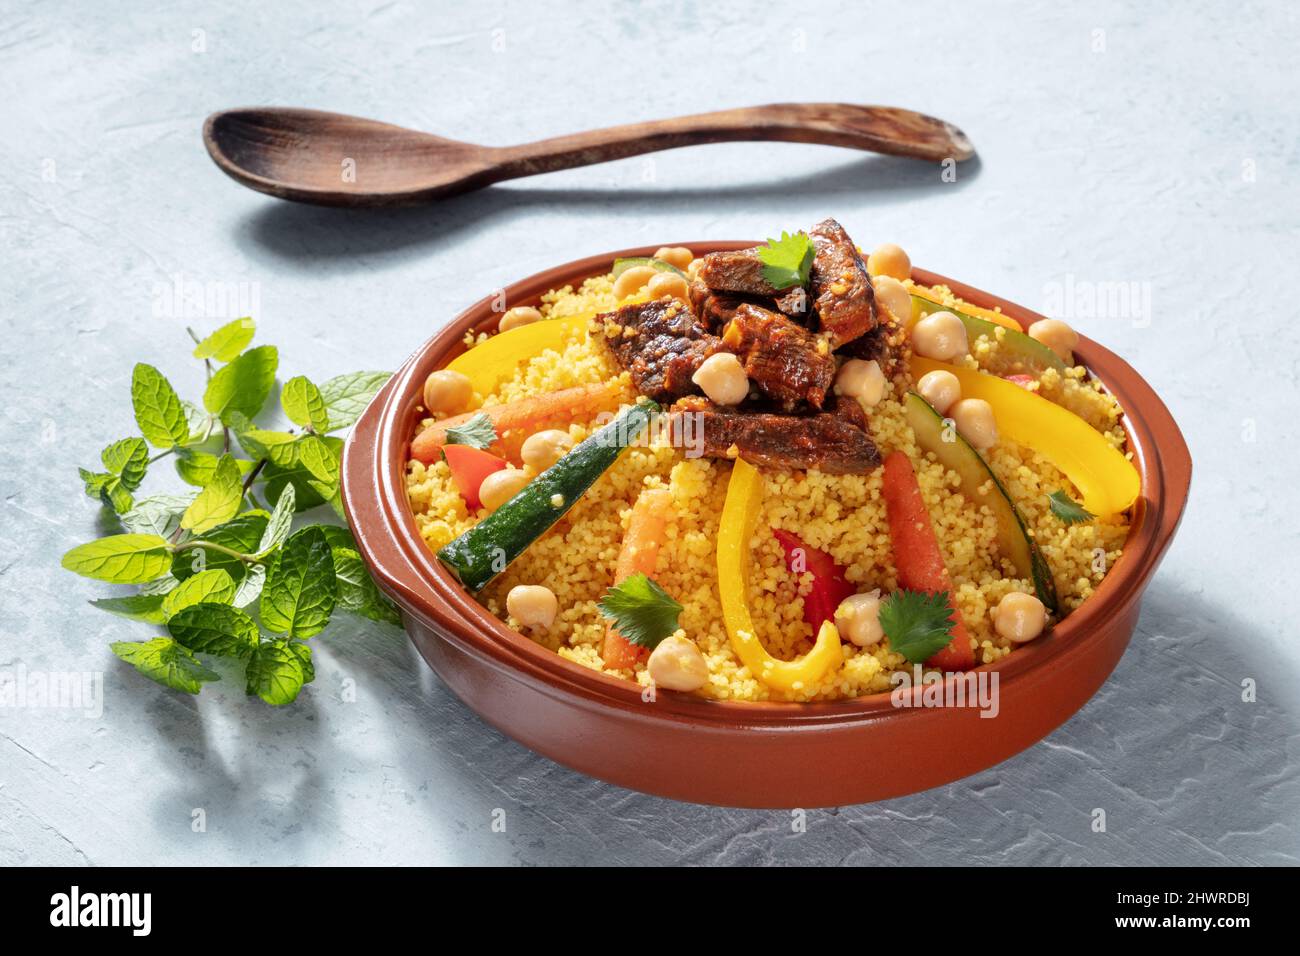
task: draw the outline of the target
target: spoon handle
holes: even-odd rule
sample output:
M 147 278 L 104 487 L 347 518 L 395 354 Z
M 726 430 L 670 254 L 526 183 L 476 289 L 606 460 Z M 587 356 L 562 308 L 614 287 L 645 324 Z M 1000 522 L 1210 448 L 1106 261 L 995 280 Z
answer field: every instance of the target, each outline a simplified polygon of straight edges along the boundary
M 945 121 L 913 111 L 889 107 L 831 103 L 790 103 L 724 110 L 669 119 L 623 125 L 542 140 L 496 150 L 490 179 L 498 181 L 604 162 L 657 151 L 705 143 L 740 141 L 776 141 L 825 144 L 934 161 L 970 159 L 976 151 L 961 129 Z

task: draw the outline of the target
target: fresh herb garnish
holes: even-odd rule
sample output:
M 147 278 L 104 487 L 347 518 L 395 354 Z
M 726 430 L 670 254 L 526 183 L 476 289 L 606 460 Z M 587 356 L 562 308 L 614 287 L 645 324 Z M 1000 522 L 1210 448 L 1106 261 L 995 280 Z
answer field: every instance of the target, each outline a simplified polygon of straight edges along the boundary
M 64 554 L 62 566 L 81 575 L 115 584 L 139 585 L 136 593 L 91 601 L 101 610 L 167 630 L 141 642 L 113 642 L 112 652 L 146 676 L 167 687 L 194 694 L 219 677 L 196 654 L 241 660 L 247 691 L 272 704 L 290 703 L 314 676 L 310 647 L 303 642 L 323 630 L 337 607 L 377 621 L 400 622 L 396 610 L 369 577 L 345 527 L 314 523 L 290 534 L 294 513 L 327 503 L 338 512 L 341 439 L 332 433 L 350 426 L 389 375 L 358 371 L 316 385 L 302 375 L 285 381 L 279 400 L 286 417 L 302 430 L 271 431 L 252 425 L 273 391 L 279 355 L 272 345 L 245 351 L 256 331 L 251 317 L 234 321 L 197 341 L 194 356 L 203 360 L 208 380 L 201 407 L 181 400 L 159 369 L 141 363 L 132 371 L 131 402 L 141 436 L 113 442 L 100 453 L 103 471 L 80 470 L 87 494 L 114 512 L 123 531 L 79 546 Z M 152 463 L 171 454 L 179 477 L 199 490 L 135 498 Z M 259 600 L 257 618 L 241 609 Z
M 1051 513 L 1067 525 L 1071 525 L 1093 520 L 1096 516 L 1069 497 L 1064 490 L 1060 489 L 1048 495 Z
M 461 425 L 451 427 L 446 430 L 445 437 L 446 444 L 459 444 L 466 445 L 482 450 L 489 448 L 497 439 L 497 434 L 491 419 L 484 413 L 479 412 Z
M 597 605 L 601 614 L 612 621 L 619 634 L 630 643 L 652 649 L 677 630 L 679 616 L 683 608 L 659 585 L 642 572 L 636 572 L 611 588 Z
M 880 603 L 879 621 L 885 634 L 890 640 L 890 649 L 901 654 L 911 663 L 923 662 L 948 645 L 952 641 L 953 612 L 949 605 L 948 591 L 934 593 L 908 590 L 896 590 Z
M 783 231 L 780 239 L 769 239 L 766 246 L 758 247 L 757 255 L 763 263 L 762 276 L 773 288 L 779 290 L 807 284 L 815 254 L 815 249 L 812 241 L 807 234 L 801 232 L 791 235 Z

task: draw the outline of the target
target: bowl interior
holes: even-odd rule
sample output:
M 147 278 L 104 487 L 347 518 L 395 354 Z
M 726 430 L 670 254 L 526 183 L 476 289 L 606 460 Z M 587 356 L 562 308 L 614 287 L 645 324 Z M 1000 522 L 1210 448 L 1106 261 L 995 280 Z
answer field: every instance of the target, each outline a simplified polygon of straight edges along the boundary
M 651 255 L 659 245 L 601 253 L 538 273 L 472 305 L 414 353 L 375 399 L 350 437 L 345 454 L 343 497 L 351 522 L 379 583 L 407 612 L 431 620 L 446 638 L 533 685 L 554 692 L 573 691 L 612 707 L 641 708 L 642 687 L 566 660 L 512 630 L 476 603 L 436 558 L 420 536 L 407 499 L 404 477 L 409 441 L 420 416 L 417 409 L 424 377 L 464 351 L 465 333 L 493 330 L 500 315 L 493 304 L 535 305 L 543 293 L 607 271 L 614 257 Z M 1131 525 L 1123 554 L 1089 599 L 1042 638 L 979 670 L 997 670 L 1002 686 L 1052 662 L 1067 663 L 1072 648 L 1087 640 L 1100 621 L 1138 599 L 1174 532 L 1186 501 L 1191 465 L 1184 440 L 1162 402 L 1127 362 L 1082 335 L 1075 356 L 1120 401 L 1131 454 L 1142 478 L 1142 492 L 1131 513 Z M 900 714 L 887 692 L 843 701 L 799 703 L 714 701 L 683 695 L 659 695 L 659 712 L 692 720 L 761 723 L 864 719 Z M 986 308 L 998 308 L 1025 327 L 1043 315 L 927 270 L 913 269 L 913 279 L 926 285 L 945 284 L 964 300 Z M 752 247 L 753 241 L 666 243 L 687 246 L 699 253 Z

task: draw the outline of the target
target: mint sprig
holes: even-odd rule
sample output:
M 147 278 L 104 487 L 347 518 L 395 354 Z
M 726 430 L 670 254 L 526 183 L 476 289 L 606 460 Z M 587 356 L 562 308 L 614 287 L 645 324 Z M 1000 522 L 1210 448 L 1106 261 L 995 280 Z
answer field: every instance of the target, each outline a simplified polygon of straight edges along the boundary
M 280 354 L 272 345 L 248 349 L 256 330 L 251 317 L 225 324 L 204 338 L 190 332 L 208 378 L 202 404 L 182 400 L 161 370 L 141 363 L 133 369 L 130 396 L 139 435 L 111 443 L 99 454 L 103 470 L 79 469 L 87 493 L 113 512 L 122 530 L 71 549 L 63 558 L 63 566 L 83 576 L 115 584 L 137 585 L 135 592 L 96 599 L 91 604 L 121 618 L 166 630 L 145 640 L 112 642 L 112 652 L 147 677 L 170 688 L 194 694 L 221 676 L 204 663 L 204 656 L 229 658 L 244 669 L 245 689 L 274 705 L 290 703 L 316 676 L 307 640 L 324 631 L 337 608 L 378 622 L 401 623 L 397 611 L 370 578 L 347 528 L 317 522 L 292 530 L 297 514 L 327 504 L 341 512 L 339 490 L 342 441 L 337 432 L 350 427 L 389 376 L 380 372 L 350 372 L 317 385 L 304 375 L 288 379 L 280 390 L 279 405 L 288 423 L 285 427 L 257 424 L 274 389 Z M 191 487 L 136 496 L 154 461 L 172 456 L 178 476 Z

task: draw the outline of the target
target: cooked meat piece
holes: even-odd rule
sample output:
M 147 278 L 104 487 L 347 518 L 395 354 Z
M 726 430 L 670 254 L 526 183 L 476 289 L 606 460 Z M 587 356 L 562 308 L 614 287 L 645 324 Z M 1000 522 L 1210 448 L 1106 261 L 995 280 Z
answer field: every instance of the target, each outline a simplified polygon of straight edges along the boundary
M 775 301 L 777 308 L 784 314 L 805 323 L 813 310 L 813 303 L 806 289 L 801 286 L 795 286 L 779 294 Z
M 758 257 L 756 247 L 750 249 L 714 252 L 704 256 L 698 275 L 710 289 L 719 292 L 729 292 L 764 297 L 774 297 L 780 293 L 761 275 L 764 265 Z
M 749 303 L 743 303 L 736 308 L 722 335 L 723 346 L 738 356 L 751 383 L 766 395 L 791 407 L 798 402 L 805 402 L 819 409 L 835 377 L 836 365 L 827 342 L 780 314 Z
M 880 466 L 881 460 L 878 450 L 866 432 L 834 414 L 823 412 L 808 416 L 799 416 L 719 408 L 702 399 L 690 397 L 682 400 L 671 410 L 674 441 L 688 437 L 699 444 L 705 457 L 733 459 L 738 456 L 753 464 L 794 469 L 816 469 L 832 474 L 865 474 Z M 692 447 L 690 440 L 682 442 L 686 448 Z
M 704 325 L 683 301 L 666 296 L 658 300 L 626 305 L 613 312 L 599 315 L 595 318 L 603 326 L 605 341 L 621 365 L 630 372 L 634 385 L 640 393 L 661 402 L 667 402 L 698 391 L 691 379 L 703 361 L 719 349 L 720 342 Z
M 857 358 L 867 360 L 876 360 L 887 378 L 895 378 L 901 369 L 898 346 L 904 337 L 898 327 L 893 324 L 891 320 L 886 320 L 881 325 L 842 347 L 838 353 L 847 358 Z
M 862 405 L 857 399 L 838 395 L 832 392 L 827 395 L 823 410 L 864 431 L 868 431 L 868 420 L 865 410 Z
M 719 330 L 731 320 L 737 307 L 745 301 L 741 296 L 725 293 L 716 293 L 697 278 L 689 287 L 690 301 L 695 314 L 700 317 L 709 329 L 715 331 Z
M 837 221 L 828 218 L 816 226 L 809 233 L 815 244 L 816 252 L 811 274 L 812 292 L 821 330 L 830 337 L 833 345 L 837 347 L 858 338 L 877 326 L 877 318 L 873 290 L 866 267 L 853 242 Z

